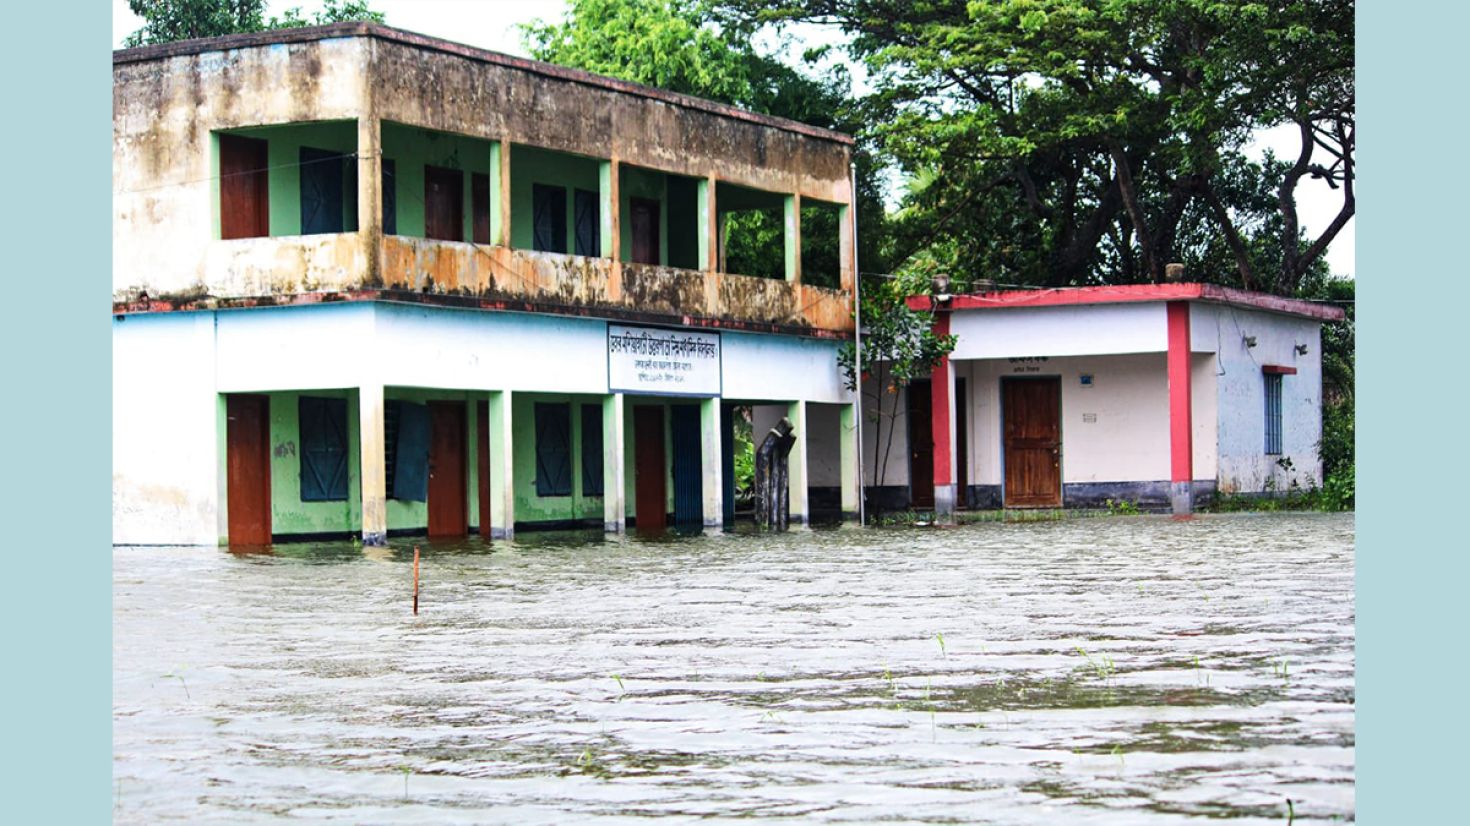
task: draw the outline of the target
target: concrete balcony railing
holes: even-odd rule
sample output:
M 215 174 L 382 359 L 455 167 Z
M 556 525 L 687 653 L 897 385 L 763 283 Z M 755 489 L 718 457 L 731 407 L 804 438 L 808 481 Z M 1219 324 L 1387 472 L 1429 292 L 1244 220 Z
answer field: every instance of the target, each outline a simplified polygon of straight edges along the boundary
M 217 241 L 209 243 L 196 288 L 179 296 L 115 296 L 115 312 L 281 305 L 347 300 L 387 299 L 476 308 L 606 317 L 629 320 L 801 334 L 819 337 L 844 337 L 852 332 L 851 295 L 842 291 L 772 279 L 611 261 L 606 259 L 398 236 L 383 236 L 378 249 L 380 278 L 374 279 L 358 232 Z

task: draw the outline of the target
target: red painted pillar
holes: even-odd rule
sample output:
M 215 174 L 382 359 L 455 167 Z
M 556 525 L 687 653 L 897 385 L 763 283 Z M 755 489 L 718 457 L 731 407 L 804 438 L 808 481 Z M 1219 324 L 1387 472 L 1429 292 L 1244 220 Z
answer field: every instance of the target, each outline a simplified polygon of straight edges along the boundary
M 1192 513 L 1192 435 L 1190 345 L 1190 316 L 1189 303 L 1185 301 L 1167 302 L 1167 367 L 1169 407 L 1171 472 L 1171 503 L 1175 514 Z
M 955 457 L 954 450 L 955 444 L 953 422 L 953 372 L 949 357 L 941 358 L 931 373 L 931 415 L 932 425 L 935 513 L 937 521 L 953 523 L 957 496 L 954 472 Z M 935 335 L 946 336 L 950 331 L 950 311 L 937 311 L 933 324 Z

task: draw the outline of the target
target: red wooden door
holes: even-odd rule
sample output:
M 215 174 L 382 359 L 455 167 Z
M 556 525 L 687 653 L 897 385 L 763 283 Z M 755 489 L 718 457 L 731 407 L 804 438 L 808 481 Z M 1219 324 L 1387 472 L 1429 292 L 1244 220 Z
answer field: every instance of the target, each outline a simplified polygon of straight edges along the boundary
M 910 383 L 907 390 L 907 416 L 910 456 L 911 508 L 933 508 L 935 504 L 934 477 L 934 446 L 933 441 L 931 383 L 927 380 L 915 380 Z
M 227 399 L 227 522 L 228 540 L 231 545 L 268 545 L 271 540 L 271 502 L 269 432 L 269 397 L 262 395 L 229 395 Z
M 1004 428 L 1004 495 L 1006 507 L 1060 507 L 1061 501 L 1060 446 L 1060 378 L 1049 378 L 1006 379 L 1002 384 Z
M 632 261 L 636 263 L 653 264 L 660 264 L 660 245 L 659 222 L 660 205 L 658 201 L 639 198 L 630 198 L 630 231 L 632 242 Z
M 663 408 L 659 406 L 634 406 L 635 445 L 635 510 L 636 528 L 641 532 L 657 532 L 665 529 L 667 521 L 667 498 Z
M 260 237 L 269 236 L 269 214 L 267 141 L 226 134 L 219 134 L 218 139 L 219 162 L 220 220 L 221 239 Z
M 483 538 L 490 539 L 492 532 L 491 514 L 490 463 L 488 419 L 489 413 L 487 401 L 478 401 L 476 411 L 477 449 L 477 486 L 479 514 L 479 533 Z
M 428 536 L 464 536 L 467 529 L 467 514 L 465 404 L 461 402 L 429 402 L 431 426 L 428 491 Z
M 463 174 L 458 170 L 429 166 L 425 166 L 425 237 L 432 239 L 462 241 L 464 237 L 463 206 Z

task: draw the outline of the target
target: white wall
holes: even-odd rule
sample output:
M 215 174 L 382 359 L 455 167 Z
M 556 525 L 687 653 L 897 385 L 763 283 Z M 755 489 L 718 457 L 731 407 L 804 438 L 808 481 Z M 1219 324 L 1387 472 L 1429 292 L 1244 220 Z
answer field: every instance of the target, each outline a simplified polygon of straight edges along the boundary
M 1307 319 L 1217 305 L 1191 304 L 1191 328 L 1194 341 L 1218 349 L 1215 368 L 1218 397 L 1219 488 L 1225 492 L 1265 490 L 1268 480 L 1281 490 L 1294 481 L 1303 486 L 1322 480 L 1319 446 L 1321 427 L 1320 323 Z M 1283 376 L 1282 420 L 1283 432 L 1282 456 L 1268 456 L 1264 453 L 1265 415 L 1263 364 L 1296 367 L 1297 374 Z M 1289 473 L 1278 465 L 1278 458 L 1289 459 L 1293 467 Z M 1297 354 L 1295 345 L 1306 344 L 1307 354 Z M 1256 347 L 1247 347 L 1244 338 L 1255 337 Z
M 862 462 L 865 485 L 905 486 L 909 484 L 907 389 L 898 390 L 897 397 L 887 393 L 881 393 L 881 417 L 875 418 L 874 399 L 880 398 L 876 379 L 870 378 L 862 386 L 864 403 L 862 429 Z M 889 455 L 885 474 L 879 475 L 885 450 Z M 891 448 L 889 444 L 890 429 L 892 433 Z
M 1042 362 L 1014 363 L 1004 359 L 960 363 L 959 375 L 966 377 L 971 402 L 968 439 L 970 484 L 1002 484 L 1001 379 L 1008 376 L 1055 376 L 1060 377 L 1063 483 L 1167 481 L 1170 477 L 1168 390 L 1165 353 L 1054 358 Z M 1195 479 L 1213 479 L 1215 468 L 1214 384 L 1209 355 L 1194 356 L 1192 380 Z M 1090 388 L 1080 384 L 1083 373 L 1094 377 Z
M 215 388 L 214 317 L 209 313 L 165 315 L 149 319 L 113 318 L 113 421 L 112 444 L 113 541 L 118 544 L 216 544 L 221 529 L 217 497 L 222 470 L 218 454 L 219 407 Z
M 727 331 L 721 333 L 723 397 L 729 399 L 766 400 L 804 400 L 831 403 L 850 403 L 854 395 L 844 387 L 844 380 L 836 362 L 841 341 Z
M 1165 304 L 1160 302 L 1134 304 L 1096 305 L 957 311 L 951 317 L 951 332 L 959 337 L 951 359 L 960 360 L 1002 358 L 1024 356 L 1064 356 L 1122 354 L 1165 351 L 1167 347 L 1167 326 Z
M 806 405 L 807 421 L 806 447 L 808 466 L 808 486 L 813 487 L 839 487 L 842 481 L 841 458 L 841 407 L 833 404 L 811 403 Z
M 389 386 L 447 389 L 600 394 L 608 392 L 605 320 L 355 302 L 329 305 L 120 316 L 114 318 L 114 541 L 121 543 L 215 543 L 224 532 L 221 496 L 219 393 L 356 387 L 372 376 Z M 840 403 L 852 395 L 842 388 L 836 365 L 838 343 L 768 335 L 726 333 L 721 337 L 726 397 L 781 400 L 778 419 L 789 399 Z M 837 407 L 812 406 L 812 484 L 839 484 L 840 451 L 835 440 Z

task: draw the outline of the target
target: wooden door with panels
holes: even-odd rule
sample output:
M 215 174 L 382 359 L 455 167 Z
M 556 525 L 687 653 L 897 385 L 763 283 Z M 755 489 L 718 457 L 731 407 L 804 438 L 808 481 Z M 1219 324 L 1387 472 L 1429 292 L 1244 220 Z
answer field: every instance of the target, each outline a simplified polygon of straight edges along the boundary
M 1061 490 L 1060 377 L 1008 378 L 1002 380 L 1004 487 L 1004 507 L 1025 508 L 1061 507 Z

